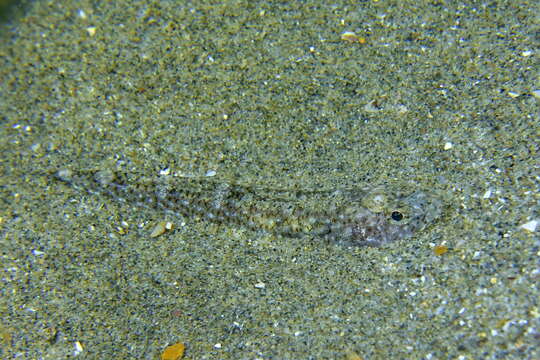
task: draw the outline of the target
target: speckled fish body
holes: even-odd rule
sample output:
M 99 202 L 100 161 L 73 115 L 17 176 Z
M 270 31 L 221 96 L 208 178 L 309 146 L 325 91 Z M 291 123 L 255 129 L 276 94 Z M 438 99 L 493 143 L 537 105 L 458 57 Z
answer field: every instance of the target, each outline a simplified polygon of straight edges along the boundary
M 257 230 L 261 229 L 289 237 L 310 236 L 349 246 L 379 246 L 399 240 L 410 238 L 430 224 L 440 215 L 441 209 L 440 202 L 424 193 L 419 191 L 406 194 L 388 194 L 380 188 L 326 192 L 326 197 L 321 197 L 322 192 L 303 192 L 260 189 L 206 179 L 178 177 L 169 177 L 158 179 L 149 179 L 118 171 L 76 171 L 65 169 L 54 174 L 56 178 L 86 192 L 106 195 L 113 199 L 148 208 L 153 208 L 190 218 L 197 217 L 220 223 L 234 223 Z

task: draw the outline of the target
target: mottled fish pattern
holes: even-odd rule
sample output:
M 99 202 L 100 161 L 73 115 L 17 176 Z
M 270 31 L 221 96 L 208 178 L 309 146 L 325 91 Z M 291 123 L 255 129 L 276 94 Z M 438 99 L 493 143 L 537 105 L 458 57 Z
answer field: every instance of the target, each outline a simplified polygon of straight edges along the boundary
M 206 178 L 160 176 L 155 180 L 120 171 L 103 170 L 97 171 L 80 171 L 63 169 L 54 173 L 55 177 L 79 190 L 95 194 L 107 195 L 112 199 L 191 218 L 196 217 L 219 223 L 236 224 L 257 230 L 262 229 L 287 237 L 309 236 L 348 246 L 379 246 L 395 241 L 409 238 L 430 224 L 440 215 L 441 205 L 439 201 L 420 191 L 404 194 L 386 194 L 382 189 L 372 188 L 319 192 L 271 190 L 239 185 Z

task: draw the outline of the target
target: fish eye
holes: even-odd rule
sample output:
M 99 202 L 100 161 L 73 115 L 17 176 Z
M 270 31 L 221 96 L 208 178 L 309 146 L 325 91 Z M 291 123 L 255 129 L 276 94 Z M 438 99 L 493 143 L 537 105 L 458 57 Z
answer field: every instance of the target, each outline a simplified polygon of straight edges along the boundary
M 391 214 L 391 218 L 395 221 L 401 221 L 403 218 L 403 214 L 401 212 L 397 211 L 393 211 Z

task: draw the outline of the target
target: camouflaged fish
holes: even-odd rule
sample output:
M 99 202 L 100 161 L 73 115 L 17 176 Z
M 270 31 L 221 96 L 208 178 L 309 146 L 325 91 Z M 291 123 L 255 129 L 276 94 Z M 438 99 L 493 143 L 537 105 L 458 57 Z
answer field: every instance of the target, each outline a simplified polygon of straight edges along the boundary
M 233 223 L 257 230 L 262 229 L 287 237 L 310 236 L 349 246 L 379 246 L 399 240 L 410 238 L 416 233 L 432 223 L 441 214 L 441 202 L 419 191 L 408 194 L 388 194 L 378 188 L 367 188 L 356 190 L 346 190 L 310 192 L 279 190 L 271 190 L 216 181 L 208 178 L 178 177 L 167 176 L 151 179 L 131 173 L 107 170 L 97 171 L 77 171 L 64 169 L 55 173 L 56 178 L 71 185 L 77 189 L 94 194 L 104 194 L 116 200 L 148 208 L 153 208 L 190 218 L 196 217 L 219 223 Z

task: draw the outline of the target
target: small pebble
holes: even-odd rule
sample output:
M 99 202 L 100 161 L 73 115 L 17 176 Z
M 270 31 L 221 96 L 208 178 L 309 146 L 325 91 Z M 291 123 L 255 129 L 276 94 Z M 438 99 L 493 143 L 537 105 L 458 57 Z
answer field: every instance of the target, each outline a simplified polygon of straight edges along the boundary
M 33 255 L 37 256 L 41 256 L 45 254 L 46 253 L 35 249 L 33 250 L 32 251 Z
M 87 28 L 86 29 L 87 32 L 90 36 L 94 36 L 96 32 L 96 27 L 89 27 Z
M 363 360 L 362 357 L 355 352 L 353 351 L 347 351 L 346 356 L 346 360 Z
M 163 234 L 167 231 L 166 224 L 166 222 L 162 221 L 155 226 L 150 236 L 152 238 L 159 236 Z
M 358 43 L 363 44 L 366 42 L 365 38 L 361 37 L 358 37 L 354 32 L 350 31 L 346 31 L 341 34 L 341 40 L 346 41 L 352 43 Z
M 257 282 L 259 283 L 254 284 L 254 287 L 260 289 L 264 289 L 265 287 L 265 283 L 261 282 Z
M 509 91 L 508 94 L 508 96 L 512 98 L 516 98 L 519 97 L 520 94 L 516 92 L 512 91 Z
M 82 344 L 78 341 L 77 340 L 74 344 L 75 349 L 73 353 L 74 356 L 78 356 L 83 350 Z
M 170 168 L 169 167 L 162 170 L 160 170 L 159 175 L 165 176 L 170 174 Z

